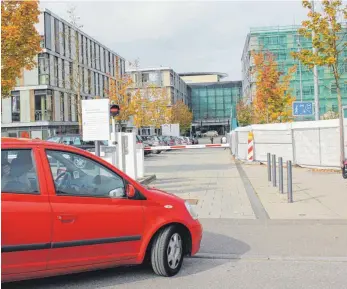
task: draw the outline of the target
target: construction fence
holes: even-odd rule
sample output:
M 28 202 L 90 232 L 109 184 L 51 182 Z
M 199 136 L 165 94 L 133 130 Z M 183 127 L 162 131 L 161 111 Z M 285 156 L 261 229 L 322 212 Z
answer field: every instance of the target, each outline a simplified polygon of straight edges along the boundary
M 340 168 L 339 124 L 338 119 L 331 120 L 310 121 L 300 122 L 256 125 L 252 125 L 245 127 L 240 127 L 230 133 L 230 148 L 232 153 L 237 159 L 244 160 L 248 160 L 250 150 L 253 155 L 253 161 L 267 162 L 267 153 L 275 154 L 278 157 L 282 157 L 284 161 L 291 160 L 294 164 L 304 166 L 313 167 Z M 344 120 L 344 129 L 345 139 L 344 143 L 345 149 L 345 157 L 347 157 L 347 119 Z M 253 132 L 253 139 L 251 148 L 249 145 L 249 132 Z

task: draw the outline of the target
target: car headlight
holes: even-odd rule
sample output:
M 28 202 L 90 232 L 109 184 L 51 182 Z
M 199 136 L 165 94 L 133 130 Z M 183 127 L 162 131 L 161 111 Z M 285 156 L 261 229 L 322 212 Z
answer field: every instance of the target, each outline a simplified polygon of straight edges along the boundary
M 194 220 L 198 219 L 198 215 L 197 214 L 193 208 L 189 203 L 188 201 L 185 201 L 185 206 L 187 210 L 191 216 Z

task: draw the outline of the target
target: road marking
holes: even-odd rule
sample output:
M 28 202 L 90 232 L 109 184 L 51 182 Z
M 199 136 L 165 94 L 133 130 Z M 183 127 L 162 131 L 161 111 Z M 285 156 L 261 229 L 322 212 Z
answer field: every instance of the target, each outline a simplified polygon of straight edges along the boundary
M 261 220 L 265 220 L 269 219 L 269 216 L 258 197 L 253 188 L 246 174 L 241 165 L 241 164 L 236 161 L 235 162 L 236 166 L 243 183 L 250 202 L 255 216 L 256 218 Z
M 217 259 L 238 260 L 261 261 L 285 261 L 316 262 L 343 262 L 343 263 L 347 262 L 347 257 L 325 256 L 324 257 L 318 256 L 288 256 L 266 255 L 250 255 L 230 254 L 226 254 L 204 253 L 198 253 L 190 258 L 201 259 Z

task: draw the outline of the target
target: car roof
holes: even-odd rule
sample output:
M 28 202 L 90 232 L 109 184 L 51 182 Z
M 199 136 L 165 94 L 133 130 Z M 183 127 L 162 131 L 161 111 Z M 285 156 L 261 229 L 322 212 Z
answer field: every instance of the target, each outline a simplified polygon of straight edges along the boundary
M 54 142 L 46 141 L 39 139 L 16 138 L 4 137 L 2 137 L 1 140 L 1 144 L 12 145 L 32 145 L 50 147 L 59 147 L 63 149 L 64 148 L 68 148 L 70 149 L 75 147 L 71 146 Z M 84 151 L 79 149 L 78 149 L 80 151 Z

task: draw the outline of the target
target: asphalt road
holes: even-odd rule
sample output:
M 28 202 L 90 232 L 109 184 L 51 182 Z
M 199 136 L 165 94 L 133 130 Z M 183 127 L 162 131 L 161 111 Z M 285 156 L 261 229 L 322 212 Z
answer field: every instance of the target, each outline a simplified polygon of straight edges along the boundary
M 71 289 L 112 288 L 200 288 L 271 288 L 278 289 L 283 288 L 324 289 L 328 288 L 341 289 L 347 288 L 347 221 L 277 221 L 210 219 L 203 219 L 202 223 L 204 227 L 204 236 L 200 252 L 195 258 L 187 258 L 181 271 L 178 275 L 170 279 L 156 276 L 150 268 L 138 266 L 114 268 L 105 270 L 13 283 L 3 284 L 1 288 L 22 289 L 50 289 L 67 288 Z
M 210 218 L 201 220 L 204 228 L 204 234 L 200 252 L 196 257 L 186 259 L 181 271 L 177 276 L 170 278 L 157 277 L 150 268 L 139 266 L 114 268 L 110 269 L 14 283 L 2 284 L 2 288 L 21 289 L 52 289 L 69 288 L 73 289 L 110 288 L 132 289 L 159 288 L 171 289 L 176 288 L 218 289 L 235 288 L 240 289 L 244 288 L 251 289 L 255 288 L 274 289 L 290 288 L 297 289 L 324 289 L 328 288 L 341 289 L 347 289 L 347 220 L 329 220 L 325 221 L 305 220 L 296 221 L 259 219 L 226 219 Z M 165 156 L 157 159 L 164 162 L 178 155 L 167 152 Z M 151 166 L 156 167 L 155 158 L 150 158 Z M 217 163 L 212 169 L 218 170 Z M 206 158 L 201 158 L 201 166 Z M 197 168 L 191 167 L 185 167 L 193 170 Z M 222 165 L 219 170 L 224 170 Z

